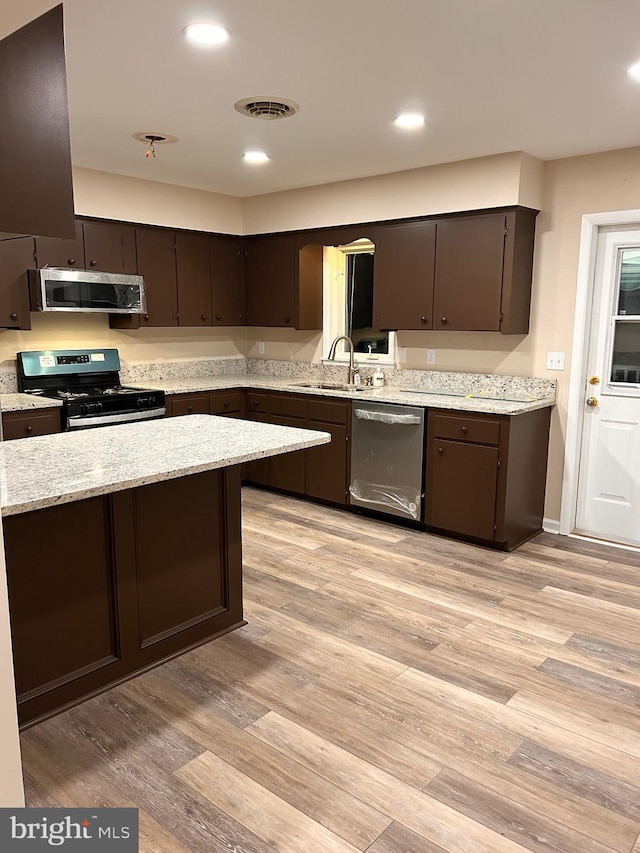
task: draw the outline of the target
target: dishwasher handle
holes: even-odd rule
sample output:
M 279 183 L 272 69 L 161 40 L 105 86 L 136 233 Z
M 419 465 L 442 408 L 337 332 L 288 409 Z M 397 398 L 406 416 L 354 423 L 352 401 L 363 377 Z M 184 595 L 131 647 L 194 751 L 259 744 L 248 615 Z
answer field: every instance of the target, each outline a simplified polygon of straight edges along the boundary
M 422 416 L 411 414 L 397 414 L 394 412 L 387 412 L 365 409 L 355 408 L 353 411 L 356 418 L 363 420 L 377 421 L 388 424 L 407 425 L 422 423 Z

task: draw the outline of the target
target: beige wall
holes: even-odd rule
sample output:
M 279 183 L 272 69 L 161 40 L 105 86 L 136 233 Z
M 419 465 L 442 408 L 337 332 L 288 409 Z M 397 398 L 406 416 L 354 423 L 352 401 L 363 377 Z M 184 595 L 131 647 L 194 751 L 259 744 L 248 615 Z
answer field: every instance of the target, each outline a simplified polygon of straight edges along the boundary
M 75 208 L 78 215 L 125 220 L 179 228 L 237 234 L 242 233 L 242 214 L 241 199 L 225 195 L 153 181 L 122 176 L 74 166 L 73 173 Z
M 22 0 L 18 3 L 14 0 L 0 0 L 0 38 L 3 38 L 46 12 L 55 6 L 59 5 L 62 0 Z

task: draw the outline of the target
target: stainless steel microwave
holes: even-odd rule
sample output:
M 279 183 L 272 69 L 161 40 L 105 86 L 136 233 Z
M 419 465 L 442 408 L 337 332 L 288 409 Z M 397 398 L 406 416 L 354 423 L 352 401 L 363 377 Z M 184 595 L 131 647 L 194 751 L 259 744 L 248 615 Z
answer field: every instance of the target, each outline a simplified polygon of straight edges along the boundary
M 29 270 L 29 281 L 31 310 L 38 311 L 96 312 L 116 314 L 146 314 L 146 300 L 143 276 L 61 268 L 46 267 L 38 270 Z

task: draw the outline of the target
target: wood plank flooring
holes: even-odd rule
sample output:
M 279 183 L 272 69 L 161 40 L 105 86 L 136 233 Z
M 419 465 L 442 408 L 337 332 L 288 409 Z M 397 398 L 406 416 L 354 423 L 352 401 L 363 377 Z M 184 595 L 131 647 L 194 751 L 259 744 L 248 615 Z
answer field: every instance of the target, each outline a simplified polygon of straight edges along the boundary
M 248 625 L 31 729 L 22 736 L 27 801 L 30 806 L 139 806 L 142 853 L 519 853 L 640 853 L 640 554 L 544 533 L 512 554 L 495 552 L 256 490 L 244 490 L 245 611 Z

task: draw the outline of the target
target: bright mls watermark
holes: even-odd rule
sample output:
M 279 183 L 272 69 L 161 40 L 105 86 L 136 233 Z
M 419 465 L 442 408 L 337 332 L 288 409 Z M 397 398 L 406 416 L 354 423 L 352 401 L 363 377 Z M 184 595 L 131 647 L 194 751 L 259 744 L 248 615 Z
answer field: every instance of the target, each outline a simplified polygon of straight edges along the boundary
M 139 825 L 138 808 L 65 809 L 61 808 L 38 809 L 32 808 L 9 809 L 4 807 L 0 812 L 0 851 L 8 853 L 35 853 L 57 849 L 71 852 L 76 851 L 104 853 L 138 853 Z

